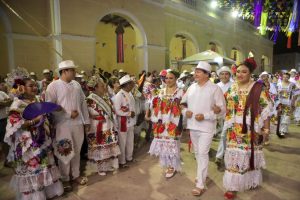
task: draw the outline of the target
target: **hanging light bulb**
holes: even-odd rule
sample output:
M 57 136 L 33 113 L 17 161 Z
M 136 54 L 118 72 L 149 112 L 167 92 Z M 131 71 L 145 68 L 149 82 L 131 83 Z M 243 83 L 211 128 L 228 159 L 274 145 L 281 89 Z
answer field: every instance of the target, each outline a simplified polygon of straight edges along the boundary
M 213 9 L 217 8 L 218 4 L 217 1 L 213 0 L 212 2 L 211 0 L 210 7 Z
M 232 17 L 235 18 L 237 17 L 239 13 L 238 12 L 237 10 L 233 10 L 231 14 Z

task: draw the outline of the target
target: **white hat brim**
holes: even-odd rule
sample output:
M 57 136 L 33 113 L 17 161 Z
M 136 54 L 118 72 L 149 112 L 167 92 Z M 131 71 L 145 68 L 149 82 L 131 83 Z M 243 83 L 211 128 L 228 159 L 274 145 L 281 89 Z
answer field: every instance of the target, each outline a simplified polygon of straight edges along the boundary
M 120 86 L 125 84 L 129 82 L 135 82 L 132 80 L 128 80 L 123 83 L 121 84 L 120 82 Z
M 78 67 L 76 66 L 65 66 L 67 67 L 63 67 L 56 69 L 58 72 L 65 69 L 75 69 Z
M 233 73 L 229 70 L 220 70 L 222 71 L 217 71 L 217 75 L 219 76 L 221 72 L 228 72 L 231 76 L 232 74 Z

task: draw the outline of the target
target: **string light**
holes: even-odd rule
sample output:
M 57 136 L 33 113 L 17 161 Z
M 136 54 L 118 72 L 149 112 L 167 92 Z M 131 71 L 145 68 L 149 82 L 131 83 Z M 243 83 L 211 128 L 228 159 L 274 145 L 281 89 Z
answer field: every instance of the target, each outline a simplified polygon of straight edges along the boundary
M 231 14 L 231 15 L 233 18 L 237 18 L 238 14 L 239 14 L 237 10 L 233 10 Z
M 217 1 L 213 0 L 212 2 L 211 0 L 210 7 L 213 9 L 217 8 L 218 4 Z

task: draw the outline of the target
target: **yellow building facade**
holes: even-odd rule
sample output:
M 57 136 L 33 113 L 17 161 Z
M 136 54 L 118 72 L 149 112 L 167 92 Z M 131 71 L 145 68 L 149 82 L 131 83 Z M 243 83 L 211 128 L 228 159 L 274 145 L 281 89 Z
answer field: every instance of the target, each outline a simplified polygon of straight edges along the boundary
M 81 70 L 89 71 L 94 66 L 110 72 L 114 69 L 122 69 L 136 75 L 142 70 L 150 71 L 163 69 L 172 65 L 177 61 L 194 54 L 212 48 L 219 53 L 228 57 L 234 58 L 239 62 L 248 56 L 251 51 L 260 68 L 258 70 L 272 71 L 273 43 L 267 39 L 260 36 L 253 26 L 238 19 L 234 19 L 227 13 L 210 9 L 206 3 L 200 0 L 114 0 L 110 1 L 104 0 L 6 0 L 0 3 L 0 72 L 2 76 L 18 65 L 40 74 L 44 68 L 55 69 L 61 60 L 70 59 L 74 60 Z M 118 23 L 124 25 L 123 41 L 124 62 L 117 62 L 117 37 L 116 30 Z M 106 21 L 108 15 L 113 17 Z

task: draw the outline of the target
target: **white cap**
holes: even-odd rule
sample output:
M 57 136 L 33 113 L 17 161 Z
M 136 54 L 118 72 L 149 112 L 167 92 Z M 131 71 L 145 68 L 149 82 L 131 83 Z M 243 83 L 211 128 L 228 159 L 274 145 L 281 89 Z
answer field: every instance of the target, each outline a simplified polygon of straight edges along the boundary
M 209 73 L 211 73 L 211 66 L 208 62 L 202 61 L 200 61 L 196 67 L 195 69 L 201 69 Z
M 122 77 L 119 81 L 120 85 L 122 85 L 126 83 L 133 81 L 132 80 L 129 75 L 126 75 Z
M 84 74 L 85 74 L 85 71 L 83 70 L 79 73 Z
M 48 73 L 50 73 L 50 70 L 48 69 L 44 69 L 43 72 L 43 74 Z
M 120 69 L 119 72 L 120 73 L 124 72 L 124 70 L 122 69 Z
M 61 62 L 60 62 L 58 67 L 58 71 L 60 71 L 64 69 L 69 69 L 73 68 L 73 69 L 77 68 L 72 60 L 66 60 Z
M 35 76 L 36 75 L 35 72 L 30 72 L 30 73 L 31 76 Z
M 222 67 L 217 71 L 218 77 L 220 73 L 223 72 L 229 72 L 231 75 L 232 73 L 229 67 L 228 66 L 224 66 Z

